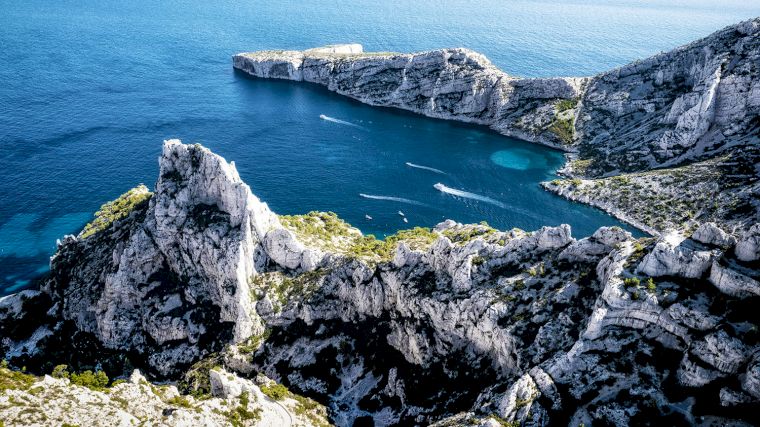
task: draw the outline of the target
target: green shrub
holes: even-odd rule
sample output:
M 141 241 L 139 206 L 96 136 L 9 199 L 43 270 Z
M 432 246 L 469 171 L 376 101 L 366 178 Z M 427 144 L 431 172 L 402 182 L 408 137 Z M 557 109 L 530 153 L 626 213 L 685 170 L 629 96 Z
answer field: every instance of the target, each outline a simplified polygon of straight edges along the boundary
M 624 285 L 628 287 L 639 287 L 640 283 L 640 279 L 636 277 L 630 277 L 632 278 L 628 278 L 624 279 Z
M 67 365 L 63 364 L 54 367 L 53 372 L 52 370 L 51 376 L 55 378 L 69 378 L 69 373 L 67 369 Z
M 270 386 L 264 385 L 260 387 L 262 392 L 267 396 L 274 400 L 281 400 L 288 396 L 290 393 L 289 391 L 284 385 L 276 383 Z
M 557 112 L 560 113 L 568 110 L 573 109 L 578 105 L 579 99 L 578 98 L 575 98 L 571 99 L 564 99 L 557 101 L 555 105 L 557 109 Z
M 186 397 L 179 395 L 171 398 L 166 401 L 167 404 L 184 408 L 188 408 L 192 407 L 191 403 L 189 401 Z
M 561 119 L 557 118 L 549 125 L 548 129 L 552 132 L 559 138 L 561 142 L 567 145 L 572 144 L 575 138 L 574 128 L 573 126 L 572 119 Z
M 258 421 L 261 417 L 262 408 L 256 408 L 252 411 L 248 409 L 249 403 L 249 397 L 248 392 L 242 392 L 239 398 L 241 403 L 236 408 L 224 413 L 233 427 L 241 427 L 251 424 L 247 421 Z
M 129 215 L 135 208 L 144 204 L 154 195 L 144 185 L 140 185 L 123 194 L 116 199 L 101 206 L 100 210 L 95 213 L 95 219 L 86 225 L 80 234 L 80 238 L 86 238 L 91 236 L 110 227 L 112 223 Z
M 72 384 L 87 387 L 93 389 L 103 389 L 109 384 L 109 378 L 103 371 L 99 370 L 94 373 L 89 370 L 87 370 L 80 373 L 70 373 L 69 378 Z
M 646 286 L 647 290 L 648 290 L 651 292 L 655 292 L 656 290 L 656 284 L 652 278 L 651 277 L 647 279 Z

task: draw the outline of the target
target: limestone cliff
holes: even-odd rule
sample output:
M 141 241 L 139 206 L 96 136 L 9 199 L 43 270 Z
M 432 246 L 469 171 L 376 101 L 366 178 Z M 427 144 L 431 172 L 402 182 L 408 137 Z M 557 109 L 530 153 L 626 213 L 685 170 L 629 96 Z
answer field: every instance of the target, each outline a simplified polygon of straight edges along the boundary
M 331 90 L 371 105 L 400 108 L 433 117 L 487 125 L 503 134 L 562 148 L 566 143 L 564 136 L 552 131 L 558 124 L 556 115 L 565 116 L 555 104 L 562 99 L 574 105 L 589 79 L 577 78 L 524 79 L 510 76 L 492 65 L 485 56 L 467 49 L 448 49 L 412 54 L 386 53 L 363 53 L 361 45 L 340 45 L 328 49 L 322 48 L 299 51 L 269 51 L 237 54 L 233 58 L 234 67 L 256 77 L 287 79 L 321 84 Z
M 662 222 L 660 217 L 637 216 L 630 202 L 613 196 L 603 200 L 554 186 L 546 188 L 574 199 L 592 203 L 636 224 L 659 233 L 674 230 L 683 232 L 704 222 L 716 221 L 729 228 L 745 228 L 760 220 L 760 201 L 755 197 L 760 181 L 760 99 L 760 18 L 725 28 L 705 38 L 673 50 L 595 76 L 583 78 L 515 78 L 499 70 L 482 55 L 466 49 L 445 49 L 413 54 L 363 53 L 357 44 L 302 51 L 270 51 L 235 54 L 232 66 L 252 76 L 311 82 L 368 104 L 400 108 L 433 117 L 483 124 L 505 135 L 553 146 L 573 153 L 564 173 L 582 177 L 598 178 L 682 166 L 672 177 L 678 183 L 684 175 L 695 180 L 704 200 L 684 201 L 698 217 Z M 657 197 L 669 199 L 679 190 L 665 181 L 645 192 L 633 186 L 625 188 L 636 197 L 654 193 Z M 688 165 L 710 163 L 718 176 L 703 177 L 699 170 L 692 172 Z M 723 209 L 711 208 L 714 199 L 726 200 Z
M 703 226 L 684 242 L 634 238 L 619 228 L 602 228 L 589 237 L 574 239 L 567 225 L 530 232 L 444 222 L 432 229 L 410 229 L 381 241 L 361 233 L 333 215 L 318 213 L 278 218 L 240 180 L 233 165 L 204 148 L 167 141 L 160 159 L 161 174 L 153 193 L 125 211 L 88 233 L 65 238 L 51 263 L 52 274 L 40 291 L 26 291 L 0 300 L 0 350 L 14 366 L 49 374 L 54 364 L 67 363 L 74 369 L 105 368 L 112 376 L 131 373 L 135 366 L 179 385 L 179 391 L 194 395 L 239 396 L 243 389 L 258 395 L 258 388 L 245 379 L 261 373 L 326 406 L 331 421 L 337 425 L 496 425 L 515 422 L 524 425 L 639 425 L 656 420 L 666 424 L 755 422 L 760 404 L 760 325 L 753 309 L 760 297 L 760 224 L 735 237 L 713 224 Z M 148 398 L 135 385 L 115 387 L 108 399 L 47 378 L 41 387 L 0 381 L 0 414 L 4 419 L 25 420 L 9 399 L 34 400 L 37 392 L 62 405 L 66 395 L 84 395 L 101 402 L 124 420 L 137 413 L 133 405 L 120 409 L 112 396 L 133 396 L 149 405 L 140 412 L 149 419 L 179 401 L 174 390 Z M 181 411 L 164 423 L 181 426 L 180 420 L 217 420 L 219 402 L 185 398 L 195 412 Z M 72 406 L 84 423 L 93 417 L 90 407 Z M 239 425 L 272 422 L 250 416 Z M 258 409 L 285 419 L 272 405 Z M 292 395 L 295 402 L 313 409 L 316 405 Z M 309 418 L 300 423 L 319 425 L 320 420 Z

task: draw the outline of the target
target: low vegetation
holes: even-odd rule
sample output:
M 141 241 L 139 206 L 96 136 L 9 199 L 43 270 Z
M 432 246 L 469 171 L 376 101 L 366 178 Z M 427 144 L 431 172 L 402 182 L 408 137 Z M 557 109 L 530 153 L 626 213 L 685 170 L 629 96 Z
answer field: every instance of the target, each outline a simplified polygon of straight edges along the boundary
M 564 99 L 557 101 L 555 105 L 558 114 L 568 110 L 574 109 L 577 105 L 579 101 L 579 98 L 573 98 L 571 99 Z
M 714 164 L 730 163 L 730 159 L 725 158 L 669 169 L 663 169 L 596 179 L 578 182 L 574 180 L 555 180 L 544 185 L 548 190 L 561 191 L 564 196 L 574 200 L 580 200 L 608 211 L 624 214 L 626 220 L 644 228 L 648 228 L 661 232 L 675 230 L 686 234 L 698 224 L 710 221 L 724 223 L 725 219 L 741 218 L 746 212 L 746 195 L 742 195 L 730 183 L 731 177 Z M 570 167 L 575 174 L 583 175 L 594 165 L 588 160 L 576 160 L 571 162 Z
M 396 246 L 400 241 L 404 241 L 413 249 L 424 249 L 435 241 L 438 235 L 428 228 L 416 227 L 409 230 L 403 230 L 382 240 L 378 239 L 372 234 L 364 235 L 357 229 L 351 226 L 332 212 L 319 212 L 313 211 L 303 215 L 281 216 L 280 220 L 284 227 L 294 232 L 299 239 L 308 246 L 317 247 L 323 250 L 344 255 L 350 257 L 374 262 L 387 261 L 392 259 Z
M 556 135 L 562 143 L 566 145 L 572 145 L 575 139 L 575 133 L 572 118 L 555 118 L 555 120 L 549 125 L 548 129 Z
M 89 388 L 95 390 L 101 390 L 107 387 L 109 383 L 109 377 L 101 370 L 97 370 L 94 372 L 90 370 L 87 370 L 80 373 L 69 373 L 67 365 L 57 365 L 52 371 L 51 376 L 58 378 L 64 378 L 69 379 L 72 384 Z
M 4 359 L 0 365 L 0 393 L 1 393 L 7 390 L 20 389 L 25 390 L 32 386 L 37 379 L 35 376 L 9 369 L 7 362 Z
M 285 399 L 287 397 L 289 397 L 290 393 L 288 389 L 284 385 L 276 383 L 272 383 L 269 385 L 262 385 L 260 388 L 263 393 L 270 398 L 277 401 Z
M 130 214 L 134 209 L 147 203 L 153 194 L 144 185 L 140 185 L 123 194 L 116 199 L 105 204 L 95 213 L 95 219 L 86 225 L 80 234 L 80 238 L 86 238 L 91 236 L 110 227 L 113 222 L 124 218 Z
M 234 427 L 242 427 L 250 424 L 251 421 L 257 421 L 261 419 L 261 408 L 255 408 L 252 410 L 249 409 L 250 398 L 248 392 L 243 392 L 239 397 L 239 405 L 232 409 L 224 413 L 230 423 Z

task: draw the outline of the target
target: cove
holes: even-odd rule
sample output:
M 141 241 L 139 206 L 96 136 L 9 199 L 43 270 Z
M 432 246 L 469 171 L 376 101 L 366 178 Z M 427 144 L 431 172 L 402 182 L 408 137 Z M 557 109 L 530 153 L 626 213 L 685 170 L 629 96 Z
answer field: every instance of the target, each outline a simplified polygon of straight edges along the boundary
M 155 173 L 157 154 L 165 134 L 203 143 L 229 160 L 234 160 L 243 180 L 251 185 L 253 192 L 279 214 L 298 214 L 312 210 L 333 211 L 364 232 L 382 236 L 415 226 L 431 227 L 446 218 L 465 223 L 485 221 L 501 230 L 516 227 L 531 231 L 545 225 L 571 224 L 575 236 L 589 235 L 601 225 L 624 225 L 601 211 L 562 199 L 540 189 L 539 182 L 555 178 L 554 171 L 564 163 L 562 152 L 502 136 L 482 127 L 422 117 L 400 110 L 371 107 L 331 93 L 316 85 L 253 79 L 237 74 L 231 76 L 235 95 L 247 111 L 236 121 L 220 118 L 185 122 L 168 132 L 165 125 L 147 129 L 144 143 L 129 142 L 129 134 L 117 126 L 96 129 L 79 136 L 80 144 L 64 145 L 69 150 L 93 148 L 101 163 L 94 171 L 116 171 L 126 166 L 118 154 L 96 149 L 99 140 L 118 152 L 121 143 L 142 154 L 131 154 L 129 165 L 146 179 L 110 183 L 90 181 L 86 172 L 76 177 L 81 181 L 59 182 L 64 194 L 53 192 L 45 196 L 58 202 L 33 214 L 13 214 L 0 228 L 0 273 L 6 293 L 28 286 L 35 275 L 44 270 L 47 258 L 55 250 L 55 241 L 64 234 L 78 232 L 91 216 L 82 212 L 83 207 L 93 212 L 102 204 L 141 181 L 151 185 L 148 176 Z M 437 183 L 478 197 L 465 196 L 439 191 L 434 187 Z

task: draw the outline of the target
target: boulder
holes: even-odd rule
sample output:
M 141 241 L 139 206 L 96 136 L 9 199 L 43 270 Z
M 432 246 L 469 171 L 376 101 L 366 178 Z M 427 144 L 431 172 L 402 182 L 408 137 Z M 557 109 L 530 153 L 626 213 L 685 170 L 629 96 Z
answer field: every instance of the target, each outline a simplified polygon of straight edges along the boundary
M 751 262 L 756 261 L 760 259 L 760 223 L 754 225 L 745 233 L 741 237 L 736 244 L 735 251 L 736 256 L 740 261 Z
M 736 242 L 736 238 L 719 228 L 713 221 L 700 225 L 691 237 L 694 240 L 707 245 L 725 248 L 733 246 Z
M 710 267 L 712 262 L 712 254 L 708 251 L 700 251 L 687 248 L 680 246 L 674 246 L 664 241 L 660 241 L 656 245 L 651 253 L 647 254 L 640 263 L 637 268 L 636 272 L 653 277 L 670 276 L 674 276 L 686 278 L 699 278 L 703 276 Z

